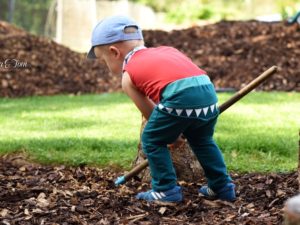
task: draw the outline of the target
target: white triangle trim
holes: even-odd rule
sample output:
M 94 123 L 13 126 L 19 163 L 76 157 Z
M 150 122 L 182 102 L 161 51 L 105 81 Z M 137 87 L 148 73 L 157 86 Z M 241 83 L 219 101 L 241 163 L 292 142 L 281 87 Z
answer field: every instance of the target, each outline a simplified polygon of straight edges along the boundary
M 176 109 L 176 113 L 180 116 L 183 110 L 181 109 Z
M 166 107 L 166 110 L 169 112 L 167 113 L 171 113 L 173 109 L 173 108 Z
M 188 117 L 190 116 L 193 110 L 194 109 L 186 109 L 186 113 Z
M 159 109 L 163 109 L 165 107 L 161 104 L 159 104 L 158 107 Z
M 195 109 L 195 110 L 197 117 L 199 116 L 202 110 L 202 108 L 198 109 Z
M 211 105 L 210 107 L 212 114 L 214 112 L 215 106 L 216 105 Z
M 203 110 L 205 117 L 208 111 L 208 108 L 210 107 L 207 107 L 203 108 Z

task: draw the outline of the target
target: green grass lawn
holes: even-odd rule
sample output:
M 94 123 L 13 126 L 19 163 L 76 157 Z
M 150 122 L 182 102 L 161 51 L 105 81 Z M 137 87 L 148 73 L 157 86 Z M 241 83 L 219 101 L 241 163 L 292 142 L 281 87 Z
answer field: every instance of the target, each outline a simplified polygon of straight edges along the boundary
M 125 94 L 110 94 L 73 96 L 33 97 L 14 99 L 0 99 L 0 154 L 4 154 L 9 152 L 24 151 L 32 158 L 42 163 L 76 165 L 85 164 L 103 166 L 115 165 L 128 168 L 136 155 L 140 129 L 141 115 Z M 237 171 L 288 171 L 296 168 L 298 159 L 298 136 L 300 121 L 300 93 L 274 93 L 255 92 L 250 94 L 223 113 L 220 117 L 215 137 L 224 154 L 229 169 Z M 229 98 L 230 94 L 219 94 L 220 104 Z

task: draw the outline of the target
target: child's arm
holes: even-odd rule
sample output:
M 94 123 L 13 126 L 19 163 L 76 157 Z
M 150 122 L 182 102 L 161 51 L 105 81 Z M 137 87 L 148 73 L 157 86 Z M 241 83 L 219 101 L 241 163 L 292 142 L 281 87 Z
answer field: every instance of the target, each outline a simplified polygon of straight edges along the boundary
M 133 101 L 137 107 L 141 112 L 146 119 L 148 120 L 155 106 L 155 103 L 146 96 L 139 91 L 132 82 L 128 73 L 126 72 L 124 72 L 122 78 L 122 87 L 124 91 Z

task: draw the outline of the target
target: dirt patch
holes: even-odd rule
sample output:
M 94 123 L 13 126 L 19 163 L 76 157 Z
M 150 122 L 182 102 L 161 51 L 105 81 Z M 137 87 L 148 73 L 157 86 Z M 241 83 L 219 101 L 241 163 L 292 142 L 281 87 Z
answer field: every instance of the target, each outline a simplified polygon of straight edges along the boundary
M 136 200 L 134 196 L 138 191 L 148 189 L 149 185 L 134 181 L 129 182 L 124 186 L 116 188 L 113 180 L 119 175 L 112 171 L 88 167 L 69 168 L 62 166 L 48 166 L 34 165 L 19 157 L 1 157 L 0 162 L 0 221 L 4 224 L 52 224 L 172 224 L 282 224 L 282 208 L 286 199 L 296 194 L 298 190 L 297 176 L 296 172 L 282 174 L 278 173 L 266 174 L 231 174 L 237 185 L 238 200 L 233 203 L 206 200 L 198 196 L 197 188 L 205 182 L 201 179 L 198 183 L 190 183 L 180 182 L 184 189 L 185 198 L 183 204 L 173 205 L 158 205 Z
M 299 25 L 288 26 L 283 23 L 265 23 L 254 21 L 238 22 L 222 22 L 211 25 L 167 32 L 156 30 L 144 30 L 145 42 L 148 47 L 163 45 L 174 46 L 185 53 L 199 66 L 206 70 L 218 88 L 230 87 L 238 90 L 272 65 L 277 65 L 281 69 L 270 80 L 259 87 L 260 90 L 300 91 L 300 32 Z M 74 52 L 69 49 L 50 40 L 32 35 L 7 23 L 0 21 L 0 96 L 9 97 L 17 97 L 35 95 L 49 95 L 69 93 L 75 94 L 88 93 L 97 93 L 117 91 L 121 91 L 120 76 L 114 76 L 110 74 L 104 65 L 86 59 L 85 55 Z

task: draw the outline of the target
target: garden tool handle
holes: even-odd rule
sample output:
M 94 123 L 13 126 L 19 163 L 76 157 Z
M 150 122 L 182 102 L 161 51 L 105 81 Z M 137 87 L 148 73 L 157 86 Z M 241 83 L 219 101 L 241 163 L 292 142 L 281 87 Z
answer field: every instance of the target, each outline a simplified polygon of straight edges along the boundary
M 227 109 L 254 89 L 271 76 L 278 70 L 278 66 L 273 66 L 271 67 L 265 71 L 251 82 L 235 94 L 228 100 L 221 105 L 219 107 L 220 113 L 224 112 Z M 117 178 L 116 182 L 115 180 L 115 185 L 117 186 L 124 183 L 131 178 L 138 174 L 144 169 L 148 166 L 148 160 L 146 159 L 137 166 L 135 167 L 129 172 L 123 176 Z
M 256 78 L 243 88 L 240 90 L 235 94 L 228 100 L 221 105 L 219 107 L 220 113 L 221 113 L 246 95 L 254 89 L 271 76 L 278 70 L 278 68 L 277 66 L 273 66 L 271 67 Z
M 124 184 L 125 182 L 133 177 L 138 174 L 148 166 L 148 161 L 147 159 L 145 160 L 135 167 L 133 169 L 123 176 L 118 177 L 116 181 L 115 180 L 115 185 L 117 186 L 121 184 Z

